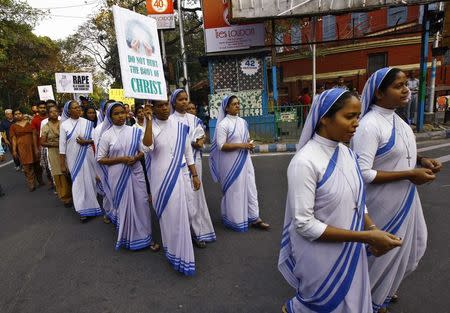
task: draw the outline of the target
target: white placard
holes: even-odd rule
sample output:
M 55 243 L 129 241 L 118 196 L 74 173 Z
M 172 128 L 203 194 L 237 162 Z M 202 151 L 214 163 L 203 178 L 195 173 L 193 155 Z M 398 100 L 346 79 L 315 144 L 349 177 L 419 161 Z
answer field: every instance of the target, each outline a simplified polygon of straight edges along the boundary
M 253 75 L 257 73 L 260 67 L 260 63 L 258 59 L 254 58 L 246 58 L 241 61 L 240 66 L 241 70 L 244 74 L 249 76 Z
M 39 99 L 42 101 L 53 100 L 55 100 L 53 91 L 53 87 L 50 85 L 46 85 L 44 86 L 38 86 Z
M 249 24 L 245 25 L 235 25 L 227 27 L 213 28 L 205 29 L 206 49 L 206 53 L 234 50 L 247 49 L 253 47 L 259 47 L 264 46 L 265 31 L 264 24 Z
M 55 76 L 57 93 L 93 93 L 93 84 L 92 73 L 55 73 Z
M 121 70 L 123 87 L 125 96 L 134 98 L 160 100 L 167 100 L 167 93 L 166 84 L 160 50 L 156 20 L 154 19 L 117 6 L 113 6 L 113 13 Z
M 175 23 L 174 14 L 150 14 L 149 17 L 153 18 L 156 20 L 158 29 L 174 29 L 175 27 Z

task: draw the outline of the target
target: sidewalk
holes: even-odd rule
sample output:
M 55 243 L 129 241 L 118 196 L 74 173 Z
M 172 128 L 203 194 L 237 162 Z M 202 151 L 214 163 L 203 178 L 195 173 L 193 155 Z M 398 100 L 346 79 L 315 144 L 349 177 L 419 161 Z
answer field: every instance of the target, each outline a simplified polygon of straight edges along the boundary
M 283 141 L 283 140 L 277 143 L 263 144 L 258 144 L 258 142 L 254 142 L 256 146 L 254 152 L 257 153 L 265 153 L 288 152 L 294 152 L 298 149 L 296 149 L 297 142 L 292 142 L 292 140 L 287 141 Z M 442 125 L 436 129 L 440 129 L 438 131 L 430 125 L 426 125 L 425 128 L 427 131 L 419 133 L 415 133 L 417 143 L 418 142 L 440 139 L 450 138 L 450 127 Z M 204 151 L 205 153 L 209 153 L 210 149 L 210 144 L 206 144 Z

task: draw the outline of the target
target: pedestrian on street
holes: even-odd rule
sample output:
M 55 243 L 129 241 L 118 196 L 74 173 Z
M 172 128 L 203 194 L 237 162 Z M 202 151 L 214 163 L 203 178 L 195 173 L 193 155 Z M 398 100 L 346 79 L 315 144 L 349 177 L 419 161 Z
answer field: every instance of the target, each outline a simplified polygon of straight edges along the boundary
M 117 211 L 112 209 L 112 204 L 111 193 L 107 176 L 107 167 L 99 164 L 96 160 L 97 160 L 99 142 L 101 133 L 103 128 L 103 124 L 105 120 L 105 116 L 108 105 L 117 101 L 111 99 L 106 101 L 102 101 L 100 104 L 100 118 L 98 121 L 98 123 L 93 132 L 93 137 L 95 152 L 95 158 L 94 167 L 96 171 L 96 183 L 97 193 L 101 200 L 101 206 L 104 214 L 103 217 L 103 221 L 106 225 L 112 222 L 115 226 L 117 223 Z
M 14 124 L 14 120 L 13 111 L 10 109 L 6 109 L 5 112 L 5 119 L 1 121 L 0 126 L 0 130 L 1 136 L 7 148 L 10 152 L 12 155 L 12 144 L 10 136 L 10 129 L 12 124 Z M 21 169 L 20 161 L 18 157 L 12 159 L 14 160 L 15 168 L 16 171 L 20 171 Z
M 143 132 L 139 129 L 125 125 L 126 115 L 124 107 L 121 103 L 115 102 L 108 107 L 100 136 L 97 157 L 99 164 L 107 166 L 107 175 L 110 188 L 113 208 L 118 211 L 118 217 L 116 249 L 122 248 L 133 250 L 139 250 L 150 246 L 153 251 L 159 251 L 159 245 L 152 241 L 151 216 L 143 169 L 140 160 L 144 158 L 144 151 L 149 149 L 142 144 Z
M 254 169 L 249 152 L 256 147 L 250 139 L 247 122 L 238 116 L 240 109 L 239 99 L 236 96 L 232 95 L 224 98 L 219 109 L 219 114 L 217 120 L 216 129 L 210 155 L 210 164 L 211 174 L 215 182 L 220 182 L 223 196 L 221 202 L 222 221 L 225 226 L 235 231 L 244 232 L 248 230 L 249 224 L 254 227 L 264 230 L 268 230 L 271 226 L 262 220 L 260 216 Z
M 364 193 L 364 185 L 357 163 L 357 156 L 343 144 L 348 143 L 356 130 L 361 107 L 359 100 L 345 89 L 333 88 L 322 93 L 314 102 L 299 141 L 299 149 L 291 161 L 287 171 L 288 181 L 288 194 L 278 267 L 286 280 L 297 292 L 296 296 L 287 302 L 282 308 L 282 312 L 299 312 L 372 313 L 372 307 L 368 269 L 366 243 L 371 252 L 379 256 L 400 245 L 402 240 L 384 231 L 375 230 L 366 208 Z
M 31 124 L 26 120 L 24 119 L 22 111 L 17 108 L 14 112 L 15 123 L 10 127 L 10 135 L 12 142 L 13 158 L 19 158 L 23 168 L 29 190 L 31 192 L 36 189 L 36 182 L 41 186 L 45 185 L 42 178 L 42 169 L 40 165 L 39 152 L 36 140 L 34 138 L 34 131 Z
M 410 71 L 408 77 L 407 85 L 409 89 L 411 92 L 411 98 L 406 107 L 406 112 L 409 125 L 410 124 L 415 124 L 417 108 L 418 108 L 418 97 L 419 85 L 419 81 L 415 76 L 413 71 Z
M 61 168 L 59 152 L 60 121 L 58 119 L 58 109 L 55 105 L 48 108 L 48 121 L 41 129 L 41 135 L 40 142 L 42 146 L 46 148 L 47 152 L 48 162 L 50 166 L 52 175 L 54 182 L 56 191 L 59 198 L 64 204 L 67 207 L 71 207 L 72 203 L 71 185 L 70 180 L 66 174 L 62 172 Z
M 204 192 L 203 185 L 196 192 L 191 183 L 191 174 L 188 167 L 184 167 L 183 171 L 186 185 L 191 187 L 186 189 L 186 197 L 188 202 L 189 214 L 189 218 L 191 226 L 193 239 L 197 247 L 201 248 L 205 248 L 207 242 L 214 242 L 216 238 Z M 186 112 L 189 103 L 186 91 L 182 89 L 177 89 L 172 94 L 170 98 L 170 102 L 173 112 L 171 118 L 189 127 L 189 149 L 191 149 L 194 157 L 194 165 L 201 182 L 201 161 L 198 154 L 199 143 L 205 135 L 201 124 L 201 120 L 194 115 Z
M 433 181 L 442 166 L 438 161 L 418 156 L 414 134 L 409 125 L 396 114 L 395 110 L 408 105 L 409 92 L 405 73 L 396 68 L 383 68 L 371 75 L 364 88 L 362 96 L 362 115 L 359 127 L 352 142 L 352 147 L 357 155 L 363 178 L 367 186 L 366 199 L 373 221 L 377 228 L 387 231 L 403 239 L 402 247 L 380 258 L 369 257 L 369 272 L 371 284 L 374 312 L 387 312 L 387 307 L 393 298 L 396 299 L 396 293 L 403 279 L 417 268 L 418 264 L 425 252 L 427 240 L 427 229 L 418 192 L 416 186 Z
M 85 109 L 84 107 L 84 112 L 83 117 L 89 121 L 91 121 L 93 124 L 94 129 L 95 129 L 98 123 L 98 120 L 97 111 L 94 106 L 88 105 Z
M 92 136 L 93 128 L 93 123 L 81 117 L 81 111 L 78 102 L 73 100 L 67 102 L 64 107 L 63 115 L 61 121 L 59 144 L 59 148 L 61 167 L 62 173 L 70 173 L 72 182 L 72 192 L 75 211 L 79 214 L 81 222 L 85 222 L 88 217 L 98 216 L 103 214 L 97 199 L 96 188 L 96 172 L 94 167 L 95 161 Z
M 50 189 L 54 187 L 52 176 L 48 165 L 47 150 L 46 148 L 40 145 L 40 141 L 41 125 L 44 120 L 47 122 L 48 121 L 47 114 L 47 105 L 45 101 L 40 101 L 37 105 L 38 110 L 38 114 L 37 114 L 32 118 L 31 123 L 33 130 L 34 130 L 33 135 L 33 139 L 35 143 L 39 150 L 38 154 L 40 161 L 40 166 L 42 166 L 42 170 L 45 170 L 46 174 L 50 187 Z
M 160 222 L 161 233 L 165 256 L 174 269 L 185 275 L 195 275 L 195 260 L 190 228 L 187 202 L 185 189 L 192 186 L 186 186 L 182 170 L 183 166 L 188 166 L 192 175 L 192 181 L 195 191 L 199 189 L 201 184 L 195 168 L 189 138 L 189 130 L 187 126 L 170 118 L 170 105 L 168 101 L 154 101 L 153 110 L 155 117 L 152 121 L 152 112 L 147 110 L 146 119 L 146 127 L 143 144 L 151 149 L 150 184 L 153 205 Z

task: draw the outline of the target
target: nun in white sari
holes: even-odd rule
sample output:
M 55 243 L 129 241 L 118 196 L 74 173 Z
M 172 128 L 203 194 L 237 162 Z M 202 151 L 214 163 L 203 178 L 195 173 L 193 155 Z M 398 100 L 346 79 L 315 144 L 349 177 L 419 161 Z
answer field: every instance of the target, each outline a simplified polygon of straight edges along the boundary
M 102 198 L 102 208 L 104 211 L 104 222 L 107 223 L 113 222 L 113 224 L 117 224 L 117 213 L 112 207 L 111 193 L 109 184 L 107 176 L 108 171 L 106 166 L 102 165 L 95 161 L 96 173 L 98 178 L 97 183 L 97 192 Z M 93 132 L 93 137 L 95 149 L 95 156 L 97 159 L 98 151 L 98 146 L 103 125 L 105 119 L 105 115 L 107 107 L 110 103 L 115 102 L 110 100 L 106 101 L 103 100 L 100 104 L 100 117 L 97 125 Z
M 315 312 L 372 313 L 369 277 L 365 243 L 371 243 L 377 254 L 383 253 L 401 243 L 396 238 L 380 231 L 363 231 L 371 228 L 371 220 L 366 213 L 364 185 L 355 154 L 341 142 L 349 140 L 358 124 L 357 120 L 360 110 L 359 101 L 346 90 L 334 88 L 324 92 L 314 100 L 299 142 L 298 150 L 288 167 L 288 194 L 278 267 L 285 279 L 298 293 L 284 305 L 283 311 L 304 313 Z
M 416 268 L 426 249 L 427 231 L 420 200 L 416 185 L 433 180 L 435 176 L 433 171 L 439 171 L 441 165 L 434 160 L 423 158 L 418 163 L 415 137 L 410 127 L 395 113 L 395 109 L 406 105 L 410 94 L 406 84 L 407 76 L 397 68 L 384 68 L 375 72 L 366 83 L 362 96 L 362 116 L 359 127 L 352 141 L 352 148 L 358 156 L 358 160 L 362 173 L 364 181 L 367 185 L 367 195 L 366 202 L 374 222 L 378 228 L 390 232 L 403 239 L 403 246 L 379 258 L 369 257 L 369 268 L 374 312 L 385 312 L 387 306 L 399 287 L 402 280 Z M 416 163 L 425 167 L 416 170 Z
M 187 195 L 191 226 L 193 231 L 193 236 L 198 247 L 205 248 L 205 242 L 212 242 L 216 240 L 216 237 L 210 216 L 203 187 L 202 185 L 199 190 L 194 191 L 189 180 L 191 180 L 189 171 L 186 166 L 184 172 L 184 177 L 188 186 L 192 187 L 187 189 Z M 193 151 L 195 166 L 201 182 L 202 180 L 202 167 L 201 152 L 193 147 L 197 142 L 197 141 L 205 136 L 204 130 L 202 126 L 201 120 L 194 115 L 186 112 L 187 100 L 187 93 L 182 89 L 177 89 L 172 94 L 170 98 L 170 103 L 172 111 L 171 118 L 189 127 L 189 135 L 190 147 Z M 182 97 L 184 96 L 185 101 L 182 100 L 182 108 L 179 112 L 177 107 L 176 109 L 177 99 Z
M 153 205 L 160 222 L 162 241 L 166 257 L 174 269 L 185 275 L 193 275 L 195 271 L 195 262 L 189 222 L 188 205 L 186 198 L 186 188 L 191 188 L 183 178 L 183 168 L 187 165 L 192 175 L 193 185 L 197 191 L 201 185 L 195 169 L 189 138 L 189 128 L 185 125 L 169 118 L 170 112 L 168 101 L 155 101 L 153 109 L 156 117 L 152 120 L 150 114 L 146 115 L 146 129 L 144 139 L 144 144 L 150 147 L 151 162 L 150 167 L 151 176 L 150 185 Z
M 93 123 L 85 119 L 80 117 L 79 104 L 75 101 L 69 101 L 65 104 L 61 120 L 59 149 L 62 163 L 66 164 L 70 173 L 72 181 L 72 189 L 73 201 L 76 212 L 80 215 L 80 220 L 85 221 L 88 216 L 98 216 L 103 214 L 96 197 L 96 178 L 94 165 L 95 161 L 92 137 L 93 127 Z
M 220 108 L 210 155 L 210 168 L 212 177 L 215 182 L 220 182 L 223 196 L 221 203 L 222 222 L 227 227 L 235 231 L 244 232 L 248 230 L 249 224 L 261 229 L 268 229 L 270 225 L 262 221 L 260 217 L 255 178 L 255 174 L 249 151 L 255 147 L 249 137 L 248 126 L 246 121 L 238 116 L 239 110 L 239 101 L 237 97 L 233 96 L 226 96 L 223 100 Z
M 150 210 L 143 169 L 139 160 L 144 157 L 143 151 L 148 149 L 142 145 L 142 131 L 136 128 L 125 125 L 125 109 L 121 103 L 115 102 L 108 106 L 99 140 L 97 158 L 99 163 L 107 167 L 107 176 L 110 188 L 113 209 L 117 211 L 117 227 L 118 235 L 116 243 L 116 249 L 122 247 L 132 250 L 137 250 L 145 248 L 151 245 L 152 241 Z

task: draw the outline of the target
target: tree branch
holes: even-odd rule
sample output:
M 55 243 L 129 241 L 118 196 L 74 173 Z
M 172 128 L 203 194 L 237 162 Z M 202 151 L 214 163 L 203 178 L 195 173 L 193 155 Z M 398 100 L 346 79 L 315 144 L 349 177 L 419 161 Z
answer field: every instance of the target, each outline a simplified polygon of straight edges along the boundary
M 203 24 L 202 20 L 201 22 L 200 20 L 197 24 L 186 32 L 185 33 L 185 34 L 183 35 L 188 36 L 197 32 L 197 31 Z M 178 37 L 174 39 L 167 42 L 166 43 L 167 46 L 173 45 L 175 43 L 179 41 L 179 35 Z

